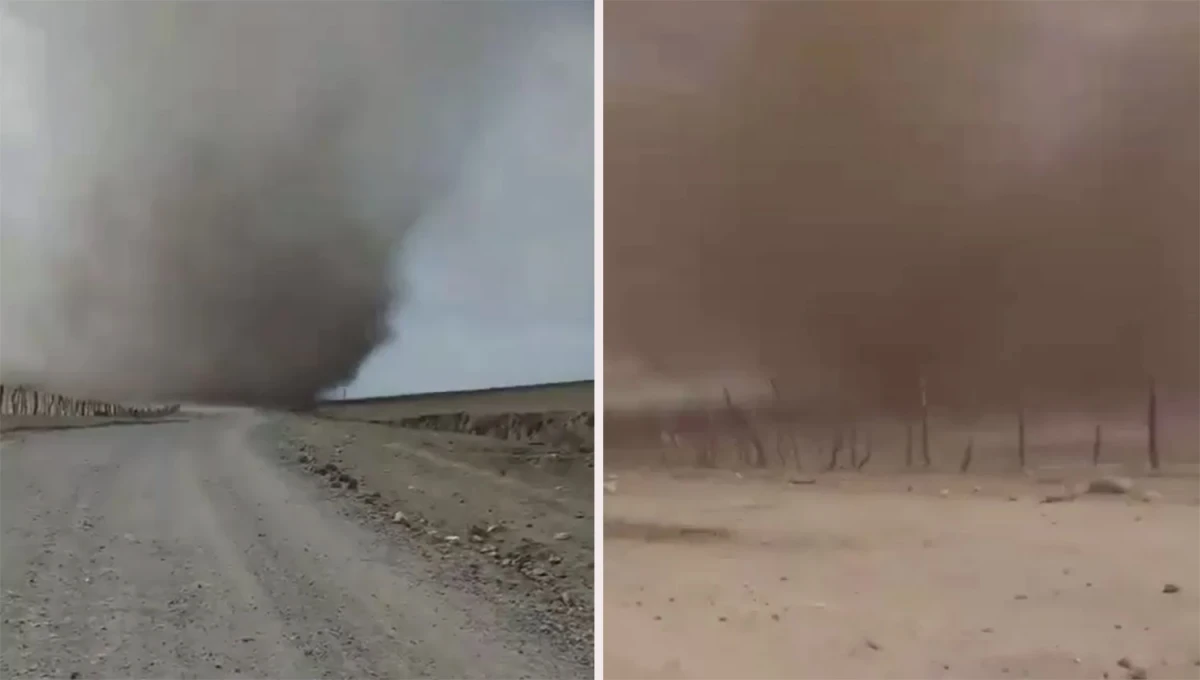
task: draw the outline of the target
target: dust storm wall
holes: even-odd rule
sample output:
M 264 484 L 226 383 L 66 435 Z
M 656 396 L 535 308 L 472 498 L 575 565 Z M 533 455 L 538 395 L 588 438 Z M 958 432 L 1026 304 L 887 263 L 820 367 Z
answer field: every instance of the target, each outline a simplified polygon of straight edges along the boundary
M 659 57 L 676 49 L 697 65 L 690 80 L 648 82 L 633 68 L 609 70 L 606 122 L 606 359 L 634 357 L 657 373 L 685 375 L 732 368 L 776 380 L 798 399 L 869 413 L 913 413 L 924 377 L 931 400 L 947 408 L 989 412 L 1028 399 L 1054 408 L 1143 402 L 1150 378 L 1193 403 L 1200 363 L 1200 17 L 1190 3 L 696 3 L 667 23 L 655 3 L 616 3 L 607 9 L 606 36 L 612 45 L 664 40 Z M 714 14 L 737 15 L 738 21 L 709 21 Z
M 371 350 L 405 335 L 393 311 L 407 301 L 404 244 L 412 226 L 437 209 L 484 124 L 519 74 L 511 70 L 512 56 L 523 50 L 541 3 L 71 3 L 5 2 L 0 13 L 4 21 L 3 140 L 0 180 L 4 268 L 0 368 L 6 381 L 94 399 L 290 405 L 310 401 L 323 390 L 353 382 Z

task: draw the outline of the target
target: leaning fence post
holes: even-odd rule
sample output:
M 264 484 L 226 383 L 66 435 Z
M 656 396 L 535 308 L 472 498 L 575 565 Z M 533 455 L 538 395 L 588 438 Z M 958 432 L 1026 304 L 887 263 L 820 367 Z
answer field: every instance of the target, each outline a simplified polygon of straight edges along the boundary
M 1158 445 L 1158 435 L 1157 392 L 1155 379 L 1151 377 L 1149 383 L 1149 389 L 1147 410 L 1148 452 L 1150 465 L 1153 470 L 1159 470 L 1160 464 Z
M 922 372 L 920 379 L 921 427 L 922 425 L 922 449 L 923 463 L 926 468 L 931 467 L 931 460 L 929 448 L 929 420 L 927 390 L 927 382 L 925 374 Z
M 1019 465 L 1022 470 L 1026 469 L 1026 426 L 1024 405 L 1023 401 L 1018 403 L 1017 412 L 1018 443 L 1017 450 Z

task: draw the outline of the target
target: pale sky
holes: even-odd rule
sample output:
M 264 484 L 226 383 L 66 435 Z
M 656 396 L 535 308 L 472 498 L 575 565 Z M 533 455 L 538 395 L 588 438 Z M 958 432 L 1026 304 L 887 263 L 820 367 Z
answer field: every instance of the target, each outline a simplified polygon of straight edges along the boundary
M 520 83 L 489 123 L 480 142 L 469 152 L 466 172 L 440 208 L 419 222 L 406 245 L 404 270 L 410 275 L 410 297 L 397 312 L 399 337 L 373 354 L 345 394 L 350 397 L 585 379 L 593 375 L 592 86 L 591 9 L 587 6 L 564 11 L 535 36 L 520 64 Z

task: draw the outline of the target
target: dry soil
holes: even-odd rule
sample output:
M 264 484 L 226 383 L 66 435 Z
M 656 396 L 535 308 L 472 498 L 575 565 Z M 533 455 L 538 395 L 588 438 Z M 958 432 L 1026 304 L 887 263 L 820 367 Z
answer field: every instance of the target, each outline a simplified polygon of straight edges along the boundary
M 247 412 L 227 412 L 183 422 L 25 434 L 2 443 L 0 469 L 3 530 L 0 677 L 397 678 L 591 677 L 590 591 L 579 583 L 591 547 L 590 522 L 574 516 L 573 503 L 590 508 L 590 501 L 536 485 L 554 473 L 504 476 L 476 469 L 467 446 L 459 459 L 438 459 L 438 450 L 379 426 L 319 423 L 292 416 L 265 417 Z M 534 553 L 520 539 L 574 530 L 570 537 L 540 543 L 557 549 L 558 562 Z M 552 509 L 518 512 L 526 495 Z M 485 531 L 482 540 L 472 541 L 468 520 Z M 530 526 L 496 529 L 523 521 Z M 325 463 L 338 461 L 336 475 Z M 391 521 L 399 509 L 405 521 Z
M 1200 678 L 1200 515 L 1196 476 L 1138 480 L 1138 488 L 1162 494 L 1148 503 L 1134 496 L 1084 496 L 1072 502 L 1044 504 L 1039 501 L 1066 481 L 994 476 L 835 473 L 808 479 L 729 473 L 626 472 L 617 474 L 616 493 L 605 498 L 605 676 L 615 678 L 1124 678 L 1141 669 L 1150 678 Z M 1134 670 L 1117 665 L 1125 657 Z

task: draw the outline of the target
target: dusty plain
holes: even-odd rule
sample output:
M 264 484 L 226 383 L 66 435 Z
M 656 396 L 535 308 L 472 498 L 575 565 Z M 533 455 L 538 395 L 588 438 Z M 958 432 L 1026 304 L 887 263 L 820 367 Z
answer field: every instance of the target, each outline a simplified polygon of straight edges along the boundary
M 607 453 L 608 491 L 605 498 L 605 675 L 609 678 L 1155 678 L 1177 680 L 1200 678 L 1200 490 L 1194 462 L 1173 459 L 1155 476 L 1146 475 L 1134 444 L 1110 453 L 1111 460 L 1095 467 L 1086 462 L 1086 440 L 1069 456 L 1054 458 L 1043 445 L 1039 464 L 1025 474 L 984 458 L 978 472 L 958 473 L 958 448 L 946 455 L 949 471 L 905 471 L 897 455 L 878 451 L 865 470 L 820 471 L 825 454 L 812 454 L 804 471 L 700 470 L 681 463 L 679 449 Z M 1086 494 L 1061 502 L 1043 502 L 1088 480 L 1127 475 L 1135 488 L 1128 494 Z

